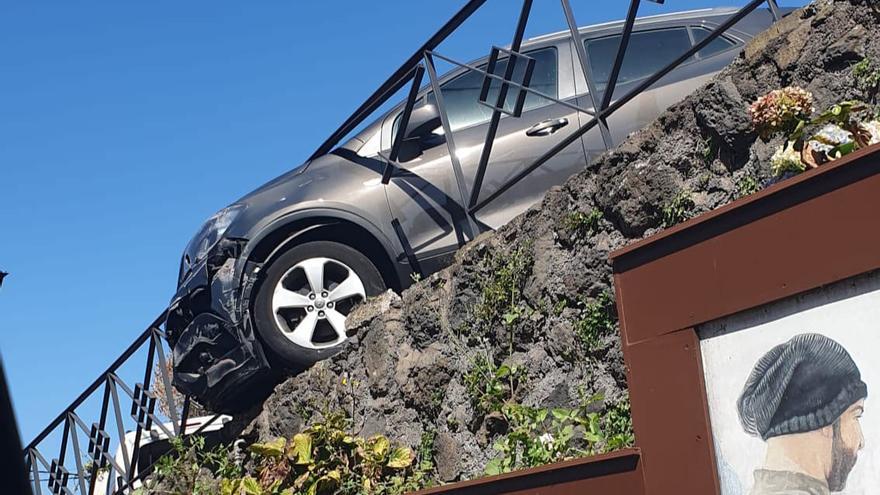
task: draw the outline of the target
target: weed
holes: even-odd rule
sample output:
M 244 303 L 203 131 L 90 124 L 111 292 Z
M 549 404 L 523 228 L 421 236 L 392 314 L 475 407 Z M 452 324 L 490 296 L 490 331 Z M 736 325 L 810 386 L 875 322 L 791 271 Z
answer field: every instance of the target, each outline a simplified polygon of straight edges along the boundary
M 688 219 L 692 215 L 695 204 L 689 191 L 681 191 L 667 203 L 662 206 L 661 211 L 661 218 L 663 227 L 667 228 L 671 227 Z
M 869 100 L 874 101 L 880 89 L 880 69 L 870 59 L 866 58 L 853 66 L 853 75 L 857 87 L 868 95 Z
M 562 408 L 548 409 L 535 408 L 514 404 L 505 405 L 502 412 L 508 423 L 508 432 L 497 439 L 493 447 L 501 455 L 486 466 L 486 474 L 498 474 L 518 469 L 538 466 L 571 458 L 592 455 L 633 445 L 633 438 L 628 413 L 628 406 L 614 406 L 606 409 L 602 414 L 590 411 L 595 403 L 602 401 L 601 394 L 583 399 L 579 407 L 571 409 Z
M 736 182 L 737 198 L 744 197 L 755 193 L 761 188 L 756 178 L 751 175 L 744 175 Z
M 516 306 L 522 295 L 522 289 L 530 272 L 533 261 L 527 246 L 521 246 L 507 254 L 497 254 L 490 259 L 489 280 L 482 288 L 481 298 L 475 309 L 476 317 L 484 323 L 496 322 L 506 314 L 517 311 Z
M 587 213 L 580 211 L 571 212 L 563 218 L 563 225 L 572 237 L 584 238 L 599 231 L 600 222 L 604 216 L 600 210 L 593 208 Z
M 424 472 L 430 472 L 434 470 L 435 466 L 433 457 L 434 443 L 436 436 L 436 431 L 432 430 L 427 430 L 422 434 L 417 454 L 419 462 L 418 469 Z
M 476 410 L 483 415 L 500 411 L 505 404 L 515 400 L 517 388 L 525 377 L 525 370 L 519 367 L 506 365 L 496 366 L 491 356 L 480 354 L 474 360 L 472 366 L 464 378 L 465 385 Z
M 587 351 L 592 351 L 596 349 L 601 342 L 601 337 L 609 334 L 613 332 L 615 328 L 617 320 L 615 314 L 614 301 L 610 292 L 604 291 L 596 300 L 586 303 L 582 311 L 580 317 L 575 323 L 575 332 L 579 340 Z
M 161 482 L 172 484 L 168 486 L 173 493 L 208 494 L 213 493 L 213 487 L 207 486 L 202 474 L 202 469 L 207 469 L 216 477 L 240 477 L 243 469 L 231 458 L 228 448 L 222 445 L 211 449 L 206 448 L 204 436 L 192 436 L 185 439 L 177 437 L 170 439 L 171 452 L 157 460 L 153 467 L 153 473 L 145 484 L 146 491 L 157 483 Z
M 564 311 L 568 305 L 568 301 L 563 298 L 556 302 L 553 306 L 553 314 L 556 316 L 561 316 Z
M 718 155 L 718 149 L 714 142 L 713 138 L 710 135 L 703 140 L 703 145 L 700 153 L 702 157 L 705 164 L 711 164 L 715 159 Z
M 605 409 L 602 422 L 605 433 L 605 437 L 606 445 L 608 450 L 616 450 L 632 446 L 635 440 L 630 409 L 630 403 L 628 398 L 610 406 Z
M 272 442 L 253 444 L 250 449 L 258 466 L 256 475 L 222 479 L 222 495 L 290 495 L 304 493 L 311 495 L 325 494 L 356 495 L 367 494 L 396 495 L 419 489 L 425 485 L 425 474 L 414 464 L 415 454 L 408 448 L 394 445 L 384 436 L 378 435 L 367 438 L 356 437 L 349 434 L 350 421 L 343 413 L 334 413 L 290 439 L 280 438 Z

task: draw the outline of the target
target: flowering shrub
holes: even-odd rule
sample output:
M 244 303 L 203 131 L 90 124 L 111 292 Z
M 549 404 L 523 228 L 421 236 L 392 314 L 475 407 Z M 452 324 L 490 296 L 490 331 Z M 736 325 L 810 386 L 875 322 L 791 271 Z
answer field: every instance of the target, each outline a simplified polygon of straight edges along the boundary
M 775 90 L 760 98 L 749 107 L 753 123 L 762 138 L 767 139 L 778 133 L 783 133 L 787 139 L 775 152 L 771 159 L 771 172 L 778 177 L 790 172 L 799 173 L 837 159 L 860 148 L 880 142 L 880 121 L 874 120 L 862 123 L 857 116 L 864 115 L 868 108 L 865 104 L 855 101 L 844 101 L 831 107 L 813 119 L 808 118 L 814 111 L 812 94 L 798 87 L 789 87 Z
M 797 86 L 791 86 L 781 89 L 772 91 L 760 98 L 751 105 L 749 109 L 754 126 L 762 137 L 766 139 L 778 132 L 792 132 L 797 128 L 800 122 L 808 119 L 814 110 L 813 103 L 813 95 Z

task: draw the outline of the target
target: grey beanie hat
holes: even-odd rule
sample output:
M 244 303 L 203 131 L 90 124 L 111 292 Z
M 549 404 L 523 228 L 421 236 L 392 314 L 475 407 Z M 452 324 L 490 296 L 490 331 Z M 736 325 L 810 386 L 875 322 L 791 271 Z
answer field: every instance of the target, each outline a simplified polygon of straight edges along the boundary
M 861 380 L 860 371 L 847 351 L 838 342 L 819 334 L 801 334 L 772 349 L 760 359 L 751 373 L 737 402 L 740 421 L 746 432 L 766 439 L 777 436 L 812 431 L 833 424 L 848 407 L 867 396 L 867 385 Z

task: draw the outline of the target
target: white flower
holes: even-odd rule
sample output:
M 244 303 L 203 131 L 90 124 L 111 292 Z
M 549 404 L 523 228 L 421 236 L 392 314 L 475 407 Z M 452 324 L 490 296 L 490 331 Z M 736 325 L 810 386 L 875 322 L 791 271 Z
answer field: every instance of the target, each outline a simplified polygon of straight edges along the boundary
M 861 124 L 862 126 L 870 135 L 869 144 L 876 144 L 880 143 L 880 121 L 876 120 Z
M 774 175 L 779 176 L 789 171 L 797 172 L 801 172 L 805 170 L 805 166 L 801 160 L 800 153 L 794 149 L 794 143 L 788 142 L 780 146 L 771 158 L 771 170 Z
M 832 147 L 853 142 L 854 137 L 850 132 L 834 124 L 826 124 L 814 137 L 813 139 Z
M 553 435 L 549 433 L 545 433 L 539 437 L 539 440 L 545 447 L 553 443 L 554 439 Z

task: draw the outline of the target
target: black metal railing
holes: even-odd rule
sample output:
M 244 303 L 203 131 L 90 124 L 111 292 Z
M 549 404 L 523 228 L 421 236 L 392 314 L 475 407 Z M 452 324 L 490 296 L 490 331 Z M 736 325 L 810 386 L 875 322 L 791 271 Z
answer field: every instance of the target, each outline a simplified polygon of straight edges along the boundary
M 509 49 L 493 47 L 489 65 L 483 68 L 456 61 L 437 52 L 437 47 L 485 4 L 486 0 L 470 0 L 374 92 L 312 155 L 313 159 L 328 153 L 407 84 L 411 84 L 394 142 L 382 175 L 382 182 L 387 185 L 402 166 L 398 161 L 403 135 L 412 114 L 426 72 L 438 108 L 462 208 L 472 226 L 475 214 L 592 129 L 598 126 L 606 147 L 612 146 L 607 118 L 716 39 L 762 4 L 767 3 L 775 20 L 780 16 L 775 0 L 752 0 L 679 57 L 616 100 L 612 101 L 640 5 L 640 0 L 630 1 L 619 44 L 603 97 L 598 101 L 595 80 L 588 63 L 586 47 L 580 41 L 578 26 L 569 0 L 560 0 L 582 73 L 587 83 L 592 108 L 584 108 L 529 88 L 530 71 L 527 66 L 520 81 L 512 81 L 517 63 L 534 64 L 533 60 L 521 51 L 525 29 L 532 11 L 533 0 L 523 0 Z M 150 471 L 149 466 L 138 466 L 137 460 L 142 436 L 158 428 L 168 437 L 185 436 L 190 397 L 180 397 L 174 393 L 166 353 L 166 337 L 161 328 L 166 319 L 163 312 L 112 365 L 25 447 L 24 454 L 33 490 L 35 494 L 110 493 L 124 493 Z M 590 119 L 482 200 L 480 194 L 502 114 L 519 117 L 526 94 L 532 94 L 590 115 Z M 434 59 L 439 59 L 466 70 L 477 72 L 485 78 L 478 102 L 491 108 L 492 112 L 473 185 L 468 186 L 456 154 L 455 140 L 444 103 Z M 147 347 L 143 379 L 132 387 L 122 379 L 118 371 L 131 361 L 142 359 L 137 353 Z M 79 411 L 95 394 L 101 394 L 98 421 L 88 424 Z M 392 223 L 413 266 L 419 267 L 396 218 Z M 161 417 L 155 409 L 161 394 L 167 404 L 168 418 Z M 494 73 L 499 56 L 509 60 L 503 75 Z M 497 100 L 488 101 L 492 81 L 499 83 Z M 512 110 L 505 106 L 511 91 L 518 91 Z M 58 454 L 48 460 L 45 453 L 57 450 Z M 130 447 L 125 438 L 132 433 L 134 437 Z M 152 379 L 155 372 L 162 386 Z M 60 439 L 53 438 L 60 428 Z M 664 0 L 648 0 L 662 4 Z
M 142 437 L 157 431 L 169 439 L 186 435 L 186 424 L 190 408 L 190 399 L 174 392 L 166 346 L 166 337 L 161 328 L 167 314 L 163 312 L 101 375 L 24 448 L 25 462 L 34 494 L 40 495 L 44 492 L 55 494 L 102 494 L 122 492 L 149 472 L 151 466 L 137 466 Z M 80 409 L 86 408 L 87 401 L 101 394 L 99 418 L 90 424 L 85 421 Z M 131 364 L 143 366 L 143 379 L 131 386 L 120 376 L 120 370 Z M 156 409 L 159 399 L 166 403 L 166 413 L 162 414 Z M 55 447 L 58 453 L 49 460 L 45 455 Z M 61 428 L 60 440 L 49 438 Z M 140 352 L 146 350 L 145 363 Z

